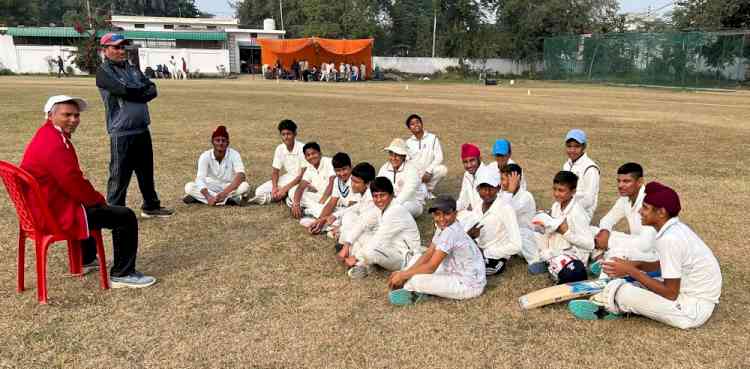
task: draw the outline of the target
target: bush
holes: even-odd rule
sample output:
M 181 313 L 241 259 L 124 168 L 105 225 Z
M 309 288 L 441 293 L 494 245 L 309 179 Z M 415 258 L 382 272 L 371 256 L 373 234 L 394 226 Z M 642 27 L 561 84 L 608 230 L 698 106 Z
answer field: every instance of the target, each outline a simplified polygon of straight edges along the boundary
M 0 76 L 9 76 L 16 75 L 16 73 L 15 73 L 9 69 L 5 68 L 4 69 L 1 65 L 0 67 Z

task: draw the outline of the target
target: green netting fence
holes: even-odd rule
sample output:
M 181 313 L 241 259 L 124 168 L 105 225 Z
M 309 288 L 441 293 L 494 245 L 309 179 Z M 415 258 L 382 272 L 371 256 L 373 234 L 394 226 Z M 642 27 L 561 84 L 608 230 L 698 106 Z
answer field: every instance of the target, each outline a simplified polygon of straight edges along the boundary
M 750 35 L 744 32 L 690 32 L 686 33 L 629 33 L 551 37 L 544 40 L 544 77 L 549 80 L 561 80 L 689 87 L 732 87 L 750 79 L 749 63 L 745 60 L 750 54 Z

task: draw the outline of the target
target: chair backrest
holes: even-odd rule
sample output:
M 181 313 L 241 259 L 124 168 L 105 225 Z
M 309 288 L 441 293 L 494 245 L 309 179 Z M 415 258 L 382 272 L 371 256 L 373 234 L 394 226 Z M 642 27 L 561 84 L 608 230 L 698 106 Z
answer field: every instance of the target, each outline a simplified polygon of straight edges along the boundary
M 37 232 L 50 234 L 58 231 L 56 223 L 50 214 L 45 199 L 41 192 L 38 182 L 26 171 L 8 162 L 0 161 L 0 176 L 15 207 L 17 212 L 19 224 L 22 230 L 33 234 Z

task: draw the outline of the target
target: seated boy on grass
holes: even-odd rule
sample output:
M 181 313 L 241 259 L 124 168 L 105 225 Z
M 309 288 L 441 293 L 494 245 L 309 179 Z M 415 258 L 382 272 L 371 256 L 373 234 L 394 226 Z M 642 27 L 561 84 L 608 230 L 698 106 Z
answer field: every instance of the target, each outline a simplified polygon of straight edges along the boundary
M 451 197 L 447 196 L 438 198 L 429 210 L 432 215 L 437 228 L 436 232 L 428 249 L 417 260 L 412 260 L 413 264 L 404 270 L 392 273 L 389 278 L 388 285 L 392 290 L 389 294 L 389 299 L 392 304 L 399 305 L 405 305 L 413 303 L 423 295 L 433 295 L 446 298 L 462 300 L 480 296 L 486 284 L 485 265 L 483 256 L 475 243 L 466 233 L 463 226 L 457 220 L 456 201 Z
M 590 254 L 594 247 L 594 241 L 590 226 L 589 218 L 575 196 L 578 180 L 578 176 L 569 171 L 559 171 L 553 179 L 553 197 L 555 201 L 549 214 L 543 213 L 538 214 L 533 218 L 532 223 L 542 228 L 543 234 L 537 234 L 538 261 L 528 265 L 528 269 L 531 274 L 539 274 L 548 271 L 552 279 L 559 284 L 574 282 L 587 279 L 586 267 Z

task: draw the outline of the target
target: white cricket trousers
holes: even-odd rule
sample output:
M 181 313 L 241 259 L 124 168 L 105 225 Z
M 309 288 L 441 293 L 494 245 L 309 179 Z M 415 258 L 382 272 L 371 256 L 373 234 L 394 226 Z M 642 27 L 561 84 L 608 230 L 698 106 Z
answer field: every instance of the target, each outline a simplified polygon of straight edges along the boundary
M 423 211 L 424 203 L 420 201 L 409 201 L 405 202 L 402 202 L 401 205 L 406 208 L 409 212 L 415 219 L 422 215 Z
M 204 181 L 206 185 L 206 188 L 211 196 L 215 196 L 226 188 L 230 183 L 220 181 L 210 178 L 206 178 Z M 227 199 L 216 205 L 226 205 L 226 200 L 231 199 L 238 203 L 242 196 L 250 190 L 250 185 L 246 182 L 242 182 L 238 188 L 231 192 L 227 198 Z M 207 203 L 208 202 L 204 195 L 200 192 L 202 188 L 198 188 L 194 182 L 190 182 L 185 185 L 185 193 L 190 196 L 203 203 Z
M 352 246 L 351 254 L 358 260 L 368 265 L 377 265 L 389 271 L 397 271 L 404 268 L 414 255 L 407 250 L 401 247 L 396 247 L 396 245 L 372 245 L 370 241 L 374 236 L 374 232 L 364 232 Z
M 418 274 L 411 277 L 406 283 L 403 288 L 409 291 L 421 293 L 452 299 L 461 300 L 473 298 L 480 296 L 483 292 L 483 288 L 468 287 L 458 276 L 442 272 L 440 267 L 434 274 Z
M 305 191 L 302 195 L 300 202 L 300 205 L 304 211 L 306 215 L 311 215 L 318 218 L 323 209 L 324 205 L 319 203 L 322 196 L 322 192 L 315 192 Z M 294 185 L 289 191 L 287 196 L 286 201 L 287 206 L 292 207 L 295 194 L 299 187 Z
M 439 182 L 447 176 L 448 170 L 445 165 L 439 165 L 433 168 L 432 175 L 431 179 L 425 184 L 428 191 L 432 193 Z M 422 177 L 424 174 L 424 172 L 419 173 L 420 177 L 420 182 Z
M 258 187 L 255 192 L 255 201 L 261 205 L 266 204 L 271 202 L 272 198 L 272 193 L 273 189 L 272 182 L 269 180 Z M 288 184 L 293 181 L 297 177 L 287 173 L 280 176 L 278 180 L 278 186 L 282 187 Z
M 715 307 L 713 302 L 703 300 L 687 296 L 679 296 L 676 301 L 672 301 L 634 284 L 626 283 L 617 290 L 615 300 L 620 311 L 630 313 L 638 314 L 674 327 L 682 329 L 696 328 L 704 324 L 710 317 Z

